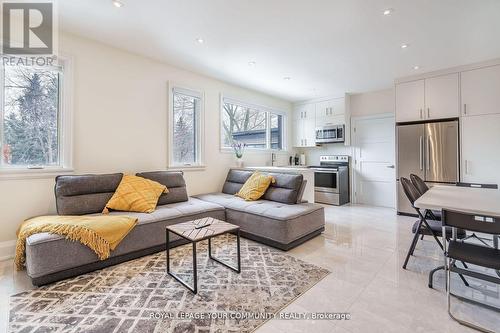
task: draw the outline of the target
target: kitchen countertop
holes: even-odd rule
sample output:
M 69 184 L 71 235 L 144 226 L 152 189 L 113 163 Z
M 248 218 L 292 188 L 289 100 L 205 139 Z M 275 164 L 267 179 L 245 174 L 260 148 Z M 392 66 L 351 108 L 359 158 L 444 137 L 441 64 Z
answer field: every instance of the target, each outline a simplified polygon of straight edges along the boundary
M 270 170 L 275 170 L 292 171 L 309 172 L 314 172 L 306 166 L 257 166 L 255 167 L 245 167 L 248 169 Z

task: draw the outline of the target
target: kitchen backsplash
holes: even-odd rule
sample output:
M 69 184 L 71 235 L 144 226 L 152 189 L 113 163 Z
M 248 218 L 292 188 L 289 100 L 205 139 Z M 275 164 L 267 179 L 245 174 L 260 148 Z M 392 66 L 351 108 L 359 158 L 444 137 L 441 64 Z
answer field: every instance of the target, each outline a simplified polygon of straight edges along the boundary
M 335 144 L 326 144 L 319 147 L 298 149 L 299 153 L 302 153 L 306 155 L 306 165 L 315 165 L 319 163 L 320 156 L 325 155 L 347 155 L 352 157 L 353 153 L 353 147 L 349 146 L 345 146 L 339 143 L 338 144 L 334 143 Z

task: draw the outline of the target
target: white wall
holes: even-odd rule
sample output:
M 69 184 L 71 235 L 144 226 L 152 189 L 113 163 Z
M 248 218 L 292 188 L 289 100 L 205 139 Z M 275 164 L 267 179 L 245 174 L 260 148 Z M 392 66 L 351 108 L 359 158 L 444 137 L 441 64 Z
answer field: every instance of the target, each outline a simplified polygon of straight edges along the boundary
M 189 193 L 194 194 L 220 190 L 228 168 L 235 164 L 233 155 L 219 150 L 220 93 L 226 93 L 251 102 L 272 107 L 289 112 L 292 106 L 289 102 L 232 85 L 117 49 L 80 37 L 65 34 L 61 36 L 60 47 L 62 53 L 73 56 L 74 78 L 73 90 L 74 108 L 74 168 L 76 174 L 91 173 L 128 172 L 166 170 L 167 160 L 167 81 L 205 91 L 205 159 L 206 169 L 201 171 L 187 171 L 185 175 Z M 44 179 L 0 180 L 1 221 L 0 226 L 0 258 L 5 257 L 12 249 L 16 229 L 23 220 L 31 216 L 55 213 L 53 188 L 55 180 L 51 177 Z M 258 153 L 248 152 L 244 157 L 247 166 L 268 165 L 271 153 Z M 289 153 L 279 154 L 279 163 L 287 164 Z M 288 117 L 288 126 L 292 118 Z
M 370 116 L 378 114 L 387 113 L 395 113 L 395 108 L 394 89 L 387 89 L 378 91 L 356 94 L 351 94 L 351 116 L 353 117 Z

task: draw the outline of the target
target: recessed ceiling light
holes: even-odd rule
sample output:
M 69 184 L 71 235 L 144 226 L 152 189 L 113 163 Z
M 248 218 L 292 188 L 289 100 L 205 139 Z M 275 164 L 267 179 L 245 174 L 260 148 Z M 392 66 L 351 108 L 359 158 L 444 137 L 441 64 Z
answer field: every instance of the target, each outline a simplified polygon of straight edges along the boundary
M 412 68 L 415 70 L 417 70 L 421 68 L 417 65 Z
M 287 81 L 291 80 L 291 77 L 285 76 L 287 77 L 282 78 Z
M 383 12 L 383 15 L 386 16 L 387 16 L 391 15 L 394 11 L 394 9 L 392 8 L 387 8 L 389 9 L 385 9 Z
M 251 66 L 255 66 L 256 64 L 256 62 L 255 61 L 252 61 L 248 62 L 248 65 Z
M 199 44 L 203 44 L 204 43 L 204 39 L 202 38 L 197 38 L 196 40 Z
M 405 44 L 407 43 L 401 45 L 402 50 L 403 49 L 405 49 L 409 47 L 409 44 Z
M 122 1 L 118 0 L 113 0 L 112 2 L 115 7 L 120 8 L 124 6 L 124 3 Z

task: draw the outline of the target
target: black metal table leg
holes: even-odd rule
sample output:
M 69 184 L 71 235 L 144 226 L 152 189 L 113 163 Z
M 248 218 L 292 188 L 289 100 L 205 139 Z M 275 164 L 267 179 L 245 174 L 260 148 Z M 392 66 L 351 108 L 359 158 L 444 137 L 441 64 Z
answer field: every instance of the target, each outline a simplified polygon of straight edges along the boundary
M 197 294 L 197 265 L 196 246 L 196 242 L 192 242 L 193 260 L 193 287 L 188 285 L 185 281 L 184 281 L 176 274 L 170 271 L 170 260 L 169 255 L 170 255 L 169 232 L 167 228 L 166 235 L 166 251 L 167 259 L 166 257 L 167 267 L 167 273 L 177 281 L 183 285 L 185 287 L 195 294 Z
M 232 267 L 232 266 L 227 264 L 212 256 L 211 245 L 211 238 L 208 239 L 209 258 L 230 269 L 238 273 L 242 272 L 241 271 L 241 267 L 240 246 L 240 230 L 238 229 L 236 234 L 237 238 L 237 268 Z

